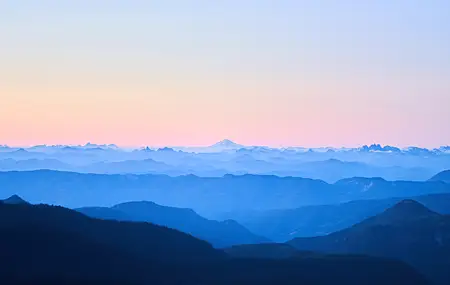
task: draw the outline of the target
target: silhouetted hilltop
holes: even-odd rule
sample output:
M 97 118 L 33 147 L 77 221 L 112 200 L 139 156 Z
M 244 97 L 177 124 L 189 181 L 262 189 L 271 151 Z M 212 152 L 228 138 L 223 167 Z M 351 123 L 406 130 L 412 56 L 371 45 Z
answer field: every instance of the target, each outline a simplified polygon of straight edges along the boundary
M 80 213 L 65 208 L 45 205 L 38 205 L 34 206 L 22 204 L 18 205 L 11 205 L 3 204 L 0 208 L 0 228 L 17 227 L 26 227 L 31 226 L 44 227 L 51 230 L 67 232 L 83 236 L 88 239 L 97 240 L 102 240 L 102 243 L 130 253 L 145 257 L 149 259 L 164 261 L 193 259 L 194 258 L 202 259 L 217 258 L 221 256 L 221 253 L 213 249 L 211 245 L 206 242 L 197 239 L 187 234 L 178 231 L 147 223 L 118 222 L 118 221 L 92 219 Z
M 129 221 L 147 222 L 179 230 L 190 234 L 196 237 L 207 241 L 218 247 L 226 247 L 237 244 L 250 244 L 266 242 L 269 241 L 262 237 L 257 236 L 236 222 L 231 220 L 221 222 L 205 219 L 190 209 L 186 209 L 162 206 L 152 202 L 143 201 L 141 202 L 131 202 L 119 204 L 110 208 L 80 208 L 76 210 L 95 218 Z
M 0 201 L 6 204 L 28 204 L 28 202 L 27 202 L 17 195 L 13 195 L 8 198 Z
M 440 181 L 448 183 L 450 183 L 450 170 L 446 170 L 439 173 L 431 178 L 430 181 Z
M 426 285 L 426 281 L 410 267 L 400 262 L 386 259 L 352 256 L 323 256 L 316 258 L 301 258 L 281 260 L 257 259 L 228 259 L 222 251 L 214 250 L 209 244 L 177 231 L 147 223 L 123 222 L 93 219 L 74 211 L 59 207 L 42 205 L 14 204 L 15 205 L 0 203 L 0 243 L 4 245 L 1 256 L 0 277 L 1 284 L 139 284 L 167 285 L 184 284 L 188 285 L 203 284 L 226 285 L 270 285 L 275 284 L 286 285 L 309 284 L 314 285 L 337 284 L 358 285 L 362 284 L 373 285 L 383 284 L 392 285 Z
M 305 206 L 293 209 L 261 211 L 247 211 L 236 213 L 227 213 L 218 217 L 222 219 L 234 219 L 254 233 L 267 237 L 276 242 L 285 242 L 296 237 L 309 237 L 325 235 L 350 227 L 364 220 L 379 214 L 403 200 L 403 198 L 389 198 L 378 200 L 357 200 L 340 204 L 309 206 Z M 442 193 L 444 194 L 433 194 L 414 197 L 409 198 L 417 201 L 433 211 L 442 214 L 450 214 L 450 194 Z
M 403 200 L 391 208 L 376 216 L 368 219 L 347 229 L 325 236 L 309 238 L 298 238 L 287 243 L 301 250 L 308 250 L 329 253 L 352 254 L 364 254 L 375 256 L 400 259 L 411 264 L 439 284 L 450 284 L 450 276 L 447 269 L 450 265 L 450 216 L 440 215 L 428 209 L 416 201 L 410 200 Z
M 428 208 L 416 201 L 411 199 L 407 199 L 401 201 L 392 207 L 388 209 L 382 213 L 361 223 L 360 225 L 368 226 L 375 225 L 392 225 L 408 223 L 420 223 L 423 219 L 427 223 L 429 219 L 442 217 L 441 215 L 428 209 Z

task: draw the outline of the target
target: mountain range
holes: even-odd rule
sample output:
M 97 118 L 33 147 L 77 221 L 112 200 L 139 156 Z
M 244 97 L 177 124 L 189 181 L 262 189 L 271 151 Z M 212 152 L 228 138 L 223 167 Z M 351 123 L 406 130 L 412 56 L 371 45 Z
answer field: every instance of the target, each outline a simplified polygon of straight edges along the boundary
M 115 146 L 89 144 L 82 147 L 61 146 L 50 150 L 45 146 L 25 149 L 2 148 L 0 152 L 0 194 L 8 198 L 0 202 L 0 242 L 8 245 L 1 258 L 6 267 L 0 269 L 0 282 L 6 284 L 34 283 L 119 284 L 332 284 L 427 284 L 429 280 L 438 285 L 450 284 L 450 276 L 446 269 L 450 263 L 450 187 L 449 170 L 433 172 L 446 166 L 449 157 L 444 152 L 431 154 L 421 149 L 412 148 L 407 151 L 394 147 L 374 145 L 355 150 L 305 151 L 259 147 L 243 147 L 230 141 L 225 141 L 213 146 L 222 150 L 199 153 L 173 148 L 123 150 Z M 364 177 L 369 173 L 380 174 L 384 177 L 415 177 L 416 181 L 390 180 L 380 177 Z M 298 176 L 321 177 L 327 180 L 304 178 Z M 41 170 L 47 168 L 60 168 L 65 171 Z M 359 176 L 339 179 L 353 173 Z
M 282 150 L 293 150 L 301 152 L 313 151 L 320 152 L 327 152 L 331 151 L 336 152 L 369 152 L 412 153 L 416 154 L 429 153 L 446 153 L 450 151 L 450 146 L 443 146 L 435 148 L 424 148 L 413 146 L 403 148 L 394 146 L 386 145 L 383 146 L 379 144 L 364 145 L 360 147 L 353 148 L 337 147 L 322 147 L 316 148 L 294 147 L 278 147 L 256 146 L 250 146 L 237 143 L 229 139 L 224 139 L 209 146 L 201 147 L 169 147 L 175 150 L 191 151 L 196 152 L 219 152 L 231 150 L 250 149 Z M 17 147 L 5 145 L 0 145 L 0 147 L 3 151 L 8 150 L 26 149 L 43 151 L 50 150 L 55 150 L 67 148 L 78 149 L 88 149 L 121 150 L 133 150 L 137 148 L 122 148 L 114 144 L 94 144 L 89 142 L 84 145 L 37 145 L 29 147 Z M 157 147 L 153 147 L 150 149 L 158 149 Z M 151 147 L 143 147 L 147 149 Z
M 226 174 L 240 175 L 244 174 L 263 175 L 290 176 L 324 180 L 330 184 L 342 179 L 356 177 L 379 177 L 389 180 L 399 180 L 422 181 L 427 180 L 437 173 L 450 168 L 450 151 L 445 147 L 432 150 L 414 147 L 402 149 L 397 147 L 374 144 L 357 148 L 319 148 L 311 149 L 290 147 L 286 148 L 275 148 L 260 146 L 245 146 L 229 140 L 224 140 L 211 146 L 198 148 L 182 147 L 168 147 L 156 148 L 146 147 L 133 149 L 116 147 L 116 145 L 104 145 L 88 144 L 80 146 L 49 146 L 43 145 L 25 148 L 4 147 L 0 149 L 0 170 L 11 171 L 38 170 L 42 169 L 103 174 L 161 174 L 173 176 L 194 174 L 203 177 L 220 177 Z
M 74 209 L 79 212 L 95 218 L 110 220 L 126 221 L 147 222 L 176 229 L 207 241 L 218 248 L 241 244 L 255 244 L 269 242 L 269 240 L 254 234 L 233 220 L 228 220 L 221 222 L 205 219 L 190 209 L 183 209 L 158 205 L 152 202 L 141 201 L 143 202 L 129 202 L 116 205 L 110 208 L 104 207 L 89 207 Z
M 352 285 L 362 284 L 423 285 L 428 284 L 427 280 L 409 266 L 401 262 L 384 258 L 340 255 L 336 256 L 321 255 L 305 258 L 299 257 L 276 260 L 264 258 L 237 258 L 185 233 L 148 223 L 105 220 L 93 219 L 75 211 L 60 207 L 44 205 L 32 205 L 25 203 L 8 204 L 0 201 L 0 242 L 5 246 L 2 251 L 2 265 L 0 269 L 0 281 L 4 284 L 163 284 L 169 285 L 180 284 L 192 285 L 197 284 L 234 284 L 238 285 L 301 284 L 323 285 L 335 282 Z
M 377 178 L 355 178 L 340 181 L 334 184 L 329 184 L 324 181 L 300 178 L 252 175 L 244 175 L 240 176 L 228 175 L 218 178 L 211 178 L 199 177 L 193 175 L 173 177 L 161 175 L 121 175 L 87 174 L 41 170 L 42 171 L 0 172 L 0 184 L 2 188 L 2 195 L 7 196 L 17 194 L 24 198 L 32 203 L 46 203 L 65 206 L 71 208 L 97 206 L 108 207 L 125 202 L 134 201 L 151 201 L 160 205 L 181 208 L 190 208 L 205 217 L 214 217 L 222 213 L 246 211 L 256 211 L 284 209 L 293 209 L 310 205 L 336 204 L 363 199 L 381 199 L 393 197 L 411 197 L 430 194 L 450 193 L 450 184 L 439 181 L 414 182 L 408 181 L 388 181 Z
M 450 216 L 442 215 L 430 210 L 416 201 L 408 199 L 400 202 L 383 212 L 373 217 L 367 219 L 351 227 L 325 236 L 293 239 L 288 244 L 298 249 L 333 254 L 360 254 L 397 259 L 409 263 L 437 284 L 450 284 L 450 275 L 447 270 L 450 263 Z
M 215 217 L 217 219 L 234 219 L 253 232 L 266 237 L 277 242 L 283 242 L 298 237 L 308 237 L 326 235 L 344 229 L 383 212 L 405 198 L 386 198 L 388 199 L 357 200 L 345 203 L 339 204 L 305 206 L 294 209 L 259 211 L 248 211 L 224 213 Z M 443 214 L 450 214 L 450 194 L 432 194 L 414 197 L 410 197 L 410 199 L 420 202 L 434 211 Z

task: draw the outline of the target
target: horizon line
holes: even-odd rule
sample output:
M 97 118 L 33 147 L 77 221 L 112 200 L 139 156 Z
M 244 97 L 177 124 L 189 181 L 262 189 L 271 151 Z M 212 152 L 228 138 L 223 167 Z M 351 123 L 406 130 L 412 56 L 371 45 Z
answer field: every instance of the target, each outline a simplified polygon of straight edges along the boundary
M 0 144 L 0 147 L 19 148 L 30 148 L 42 146 L 49 147 L 63 146 L 74 147 L 83 147 L 91 145 L 96 146 L 114 146 L 120 148 L 135 148 L 135 149 L 148 147 L 151 148 L 162 148 L 166 147 L 171 148 L 205 148 L 212 147 L 221 143 L 226 142 L 237 147 L 241 146 L 244 147 L 259 147 L 280 149 L 287 148 L 319 149 L 354 149 L 361 148 L 365 146 L 371 146 L 392 147 L 403 149 L 414 147 L 432 150 L 450 146 L 445 144 L 439 145 L 432 147 L 428 147 L 412 144 L 403 146 L 392 144 L 372 143 L 357 145 L 345 145 L 335 146 L 331 145 L 313 146 L 291 145 L 286 145 L 282 144 L 278 145 L 241 144 L 229 139 L 225 139 L 214 143 L 203 145 L 153 145 L 149 144 L 135 145 L 127 145 L 111 143 L 97 143 L 90 141 L 83 143 L 55 143 L 29 144 L 25 145 L 21 144 Z

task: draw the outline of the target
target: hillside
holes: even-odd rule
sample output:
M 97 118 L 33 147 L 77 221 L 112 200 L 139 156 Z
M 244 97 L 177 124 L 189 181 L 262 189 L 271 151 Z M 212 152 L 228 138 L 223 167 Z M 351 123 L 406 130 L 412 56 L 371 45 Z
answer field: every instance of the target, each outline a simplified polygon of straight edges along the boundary
M 311 206 L 306 206 L 294 209 L 266 211 L 250 211 L 239 213 L 230 213 L 221 215 L 217 218 L 235 219 L 240 223 L 253 232 L 267 237 L 277 242 L 284 242 L 297 237 L 308 237 L 326 235 L 352 226 L 366 219 L 381 213 L 390 207 L 404 199 L 402 198 L 389 198 L 378 200 L 358 200 L 340 204 Z M 450 214 L 450 194 L 432 194 L 409 198 L 421 203 L 432 210 L 442 214 Z
M 139 223 L 97 220 L 65 208 L 42 205 L 16 204 L 7 204 L 0 202 L 0 242 L 5 245 L 1 254 L 0 281 L 3 284 L 151 284 L 157 285 L 194 284 L 236 285 L 303 284 L 320 285 L 340 283 L 351 285 L 365 284 L 372 285 L 380 284 L 397 285 L 424 285 L 428 283 L 411 268 L 400 262 L 385 259 L 350 256 L 339 256 L 277 260 L 259 259 L 228 259 L 223 252 L 215 250 L 208 244 L 180 232 L 147 223 Z M 385 272 L 381 277 L 378 272 Z
M 308 250 L 329 253 L 352 254 L 364 254 L 402 260 L 414 266 L 432 280 L 439 284 L 450 284 L 450 276 L 447 269 L 450 265 L 450 216 L 441 215 L 430 210 L 414 200 L 403 200 L 382 213 L 346 229 L 326 236 L 307 238 L 299 238 L 292 240 L 288 244 L 300 250 Z
M 28 204 L 28 202 L 27 202 L 17 195 L 13 195 L 8 198 L 0 201 L 6 204 Z
M 78 208 L 76 210 L 89 216 L 102 219 L 109 219 L 127 221 L 147 222 L 175 229 L 192 235 L 198 238 L 208 241 L 216 247 L 226 247 L 239 244 L 255 244 L 269 241 L 265 238 L 257 236 L 236 222 L 231 220 L 221 222 L 205 219 L 192 210 L 163 206 L 150 202 L 141 201 L 143 202 L 131 202 L 119 204 L 109 208 Z
M 450 170 L 445 170 L 447 171 L 443 171 L 437 174 L 430 179 L 430 181 L 441 181 L 446 183 L 450 183 Z
M 32 205 L 22 204 L 16 205 L 2 204 L 0 208 L 0 228 L 25 228 L 29 226 L 45 226 L 46 229 L 71 233 L 75 235 L 80 235 L 91 240 L 101 240 L 105 244 L 119 249 L 132 254 L 144 255 L 148 259 L 163 261 L 167 259 L 169 261 L 173 259 L 178 260 L 187 260 L 195 256 L 200 259 L 218 258 L 222 254 L 214 249 L 211 245 L 206 242 L 197 239 L 187 234 L 178 231 L 147 223 L 118 222 L 114 221 L 92 219 L 80 213 L 62 207 L 43 205 Z
M 266 244 L 240 245 L 234 246 L 224 249 L 226 253 L 230 256 L 234 258 L 252 258 L 275 259 L 287 259 L 292 258 L 311 257 L 315 257 L 320 255 L 312 252 L 302 252 L 287 244 L 279 243 L 268 243 Z

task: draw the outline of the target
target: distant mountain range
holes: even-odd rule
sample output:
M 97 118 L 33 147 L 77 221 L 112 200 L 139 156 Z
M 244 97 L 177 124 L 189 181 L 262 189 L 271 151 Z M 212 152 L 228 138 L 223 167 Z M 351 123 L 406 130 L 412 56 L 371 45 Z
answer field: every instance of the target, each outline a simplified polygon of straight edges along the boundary
M 111 206 L 128 201 L 152 201 L 161 205 L 182 208 L 189 208 L 206 217 L 212 217 L 218 214 L 235 211 L 253 211 L 283 209 L 294 209 L 302 206 L 313 205 L 335 204 L 364 199 L 383 199 L 393 197 L 411 197 L 430 194 L 445 193 L 450 193 L 450 184 L 439 181 L 413 182 L 409 181 L 388 181 L 377 178 L 356 178 L 343 180 L 333 184 L 318 180 L 290 177 L 247 175 L 238 176 L 228 175 L 218 178 L 206 178 L 189 175 L 185 176 L 172 177 L 161 175 L 120 175 L 86 174 L 40 170 L 42 171 L 0 172 L 0 183 L 3 196 L 18 194 L 33 203 L 45 203 L 63 205 L 72 208 L 88 206 Z
M 356 148 L 345 148 L 341 149 L 327 148 L 306 149 L 302 148 L 273 148 L 261 146 L 244 146 L 229 140 L 224 140 L 211 146 L 197 148 L 175 147 L 126 149 L 111 145 L 88 144 L 81 146 L 49 146 L 43 145 L 26 148 L 0 148 L 0 171 L 17 171 L 46 169 L 51 170 L 104 174 L 163 174 L 173 176 L 192 174 L 203 177 L 218 177 L 228 174 L 240 175 L 245 174 L 287 176 L 300 177 L 323 180 L 332 183 L 345 178 L 358 177 L 379 177 L 389 180 L 399 180 L 422 181 L 427 180 L 437 173 L 450 168 L 450 152 L 447 146 L 431 150 L 414 147 L 402 149 L 390 146 L 373 145 Z
M 413 200 L 403 200 L 380 214 L 365 220 L 351 227 L 326 236 L 307 238 L 297 238 L 287 243 L 300 250 L 304 250 L 340 254 L 361 254 L 398 259 L 406 262 L 418 269 L 437 284 L 450 284 L 450 275 L 447 270 L 450 265 L 450 216 L 442 215 L 430 210 L 421 204 Z
M 148 222 L 182 231 L 209 242 L 218 248 L 241 244 L 255 244 L 268 242 L 269 240 L 265 238 L 257 236 L 233 220 L 229 220 L 221 222 L 206 219 L 197 214 L 193 210 L 161 206 L 151 202 L 146 202 L 132 202 L 119 204 L 110 208 L 102 207 L 89 207 L 75 209 L 79 212 L 95 218 L 111 220 L 125 221 Z
M 303 152 L 313 151 L 320 152 L 374 152 L 397 153 L 425 154 L 428 153 L 450 153 L 450 146 L 443 146 L 436 148 L 424 148 L 412 146 L 403 148 L 387 145 L 383 146 L 379 144 L 364 145 L 364 146 L 353 148 L 320 147 L 316 148 L 294 147 L 282 147 L 250 146 L 239 144 L 228 139 L 225 139 L 209 146 L 203 147 L 169 147 L 172 149 L 177 150 L 199 152 L 218 152 L 234 150 L 247 149 L 273 151 L 282 151 L 287 150 Z M 133 148 L 122 148 L 114 144 L 96 144 L 88 143 L 84 145 L 39 145 L 28 147 L 24 147 L 20 148 L 6 145 L 1 145 L 0 147 L 3 151 L 8 150 L 28 149 L 34 151 L 59 150 L 68 149 L 66 148 L 84 150 L 89 149 L 118 150 L 122 150 L 126 151 L 133 150 Z M 152 147 L 147 148 L 155 150 L 164 148 Z
M 298 256 L 292 258 L 275 260 L 266 258 L 241 259 L 214 248 L 207 243 L 181 232 L 148 223 L 101 220 L 90 218 L 80 213 L 65 208 L 45 205 L 31 205 L 24 203 L 7 204 L 0 201 L 0 242 L 3 246 L 1 258 L 0 279 L 1 284 L 139 284 L 170 285 L 180 284 L 251 285 L 260 285 L 281 284 L 285 285 L 306 284 L 314 285 L 337 284 L 357 285 L 361 284 L 374 285 L 382 284 L 391 285 L 424 285 L 429 283 L 412 268 L 401 262 L 384 258 L 340 255 L 329 256 L 320 254 L 305 258 Z

